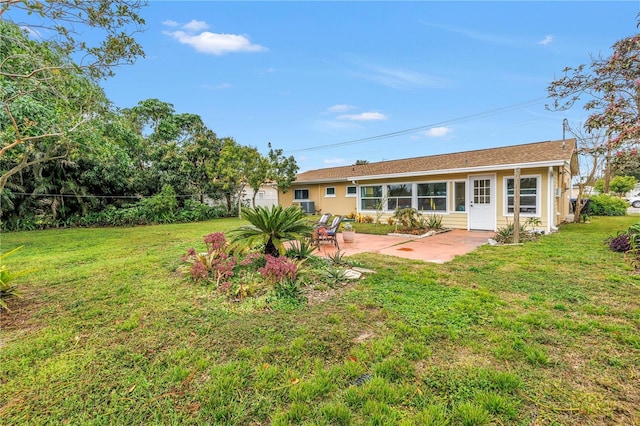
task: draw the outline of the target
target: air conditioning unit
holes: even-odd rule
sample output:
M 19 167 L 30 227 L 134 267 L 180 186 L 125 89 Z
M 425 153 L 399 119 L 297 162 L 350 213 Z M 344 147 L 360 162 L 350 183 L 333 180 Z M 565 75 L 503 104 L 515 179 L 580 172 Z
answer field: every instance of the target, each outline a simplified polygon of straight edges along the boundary
M 314 214 L 315 212 L 315 202 L 313 201 L 307 201 L 305 202 L 300 202 L 300 205 L 303 211 L 307 214 Z

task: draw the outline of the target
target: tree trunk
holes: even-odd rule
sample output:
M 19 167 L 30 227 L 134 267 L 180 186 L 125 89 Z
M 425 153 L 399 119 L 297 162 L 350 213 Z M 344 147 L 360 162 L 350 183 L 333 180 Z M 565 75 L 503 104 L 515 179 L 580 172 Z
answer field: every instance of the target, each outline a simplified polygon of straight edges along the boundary
M 582 200 L 585 195 L 585 191 L 584 190 L 585 184 L 581 183 L 578 183 L 578 192 L 575 204 L 574 211 L 574 223 L 581 223 L 581 213 L 582 209 L 586 204 L 586 200 Z
M 232 210 L 232 200 L 231 193 L 227 192 L 226 194 L 225 192 L 225 197 L 227 204 L 227 208 L 229 214 Z
M 265 247 L 265 255 L 270 255 L 273 257 L 277 257 L 281 256 L 279 251 L 274 244 L 272 240 L 272 237 L 269 237 L 269 239 Z
M 604 192 L 608 194 L 609 193 L 610 175 L 610 166 L 611 148 L 609 144 L 607 144 L 607 149 L 605 159 L 605 173 Z

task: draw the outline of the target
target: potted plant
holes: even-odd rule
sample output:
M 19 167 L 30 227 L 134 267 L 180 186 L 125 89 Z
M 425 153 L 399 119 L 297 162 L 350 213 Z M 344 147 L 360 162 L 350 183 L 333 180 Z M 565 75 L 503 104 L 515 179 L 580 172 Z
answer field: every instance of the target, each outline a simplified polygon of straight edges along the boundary
M 355 230 L 353 229 L 353 225 L 349 222 L 347 222 L 343 224 L 342 235 L 343 240 L 345 243 L 349 242 L 353 242 L 355 238 Z

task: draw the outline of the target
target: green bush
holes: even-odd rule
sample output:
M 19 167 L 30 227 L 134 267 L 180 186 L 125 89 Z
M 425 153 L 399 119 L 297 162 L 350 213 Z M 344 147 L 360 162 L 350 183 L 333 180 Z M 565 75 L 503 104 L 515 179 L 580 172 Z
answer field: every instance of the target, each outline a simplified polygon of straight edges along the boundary
M 14 282 L 15 279 L 27 272 L 27 271 L 16 272 L 12 270 L 3 262 L 5 258 L 21 249 L 24 246 L 20 246 L 10 251 L 2 254 L 0 254 L 0 311 L 4 309 L 8 310 L 6 300 L 13 297 L 20 297 L 20 294 L 17 290 L 17 286 Z
M 622 216 L 626 215 L 628 205 L 623 199 L 605 194 L 590 196 L 591 201 L 590 206 L 590 214 L 594 216 Z
M 164 185 L 161 190 L 161 192 L 151 197 L 141 200 L 138 205 L 143 217 L 151 223 L 171 223 L 175 221 L 174 214 L 178 204 L 177 202 L 175 190 L 169 185 Z

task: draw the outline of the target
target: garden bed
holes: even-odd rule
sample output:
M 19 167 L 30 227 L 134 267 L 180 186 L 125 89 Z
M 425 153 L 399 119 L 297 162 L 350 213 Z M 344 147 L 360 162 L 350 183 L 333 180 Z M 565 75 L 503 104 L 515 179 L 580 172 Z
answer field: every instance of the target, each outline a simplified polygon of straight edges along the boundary
M 442 229 L 423 230 L 425 229 L 413 230 L 408 230 L 404 231 L 402 230 L 398 230 L 395 232 L 386 234 L 389 236 L 397 236 L 415 238 L 423 238 L 451 231 L 451 228 L 440 228 Z

